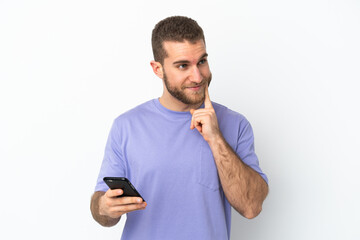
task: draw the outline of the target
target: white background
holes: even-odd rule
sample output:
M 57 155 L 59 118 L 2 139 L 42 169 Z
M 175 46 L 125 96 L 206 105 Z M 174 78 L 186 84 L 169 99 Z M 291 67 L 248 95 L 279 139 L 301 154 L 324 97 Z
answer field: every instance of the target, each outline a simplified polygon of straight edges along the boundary
M 0 211 L 0 239 L 119 239 L 124 221 L 112 228 L 103 228 L 92 219 L 89 208 L 90 201 L 103 155 L 107 135 L 114 118 L 123 112 L 143 102 L 162 95 L 162 83 L 152 72 L 149 62 L 152 58 L 150 38 L 153 27 L 159 20 L 172 15 L 186 15 L 198 21 L 205 31 L 213 80 L 210 90 L 211 99 L 245 115 L 254 128 L 256 149 L 263 171 L 269 176 L 270 192 L 260 216 L 248 221 L 233 211 L 232 239 L 360 239 L 359 218 L 360 211 L 359 142 L 360 118 L 359 110 L 360 50 L 360 2 L 355 0 L 252 1 L 156 1 L 10 1 L 0 0 L 0 175 L 1 186 Z

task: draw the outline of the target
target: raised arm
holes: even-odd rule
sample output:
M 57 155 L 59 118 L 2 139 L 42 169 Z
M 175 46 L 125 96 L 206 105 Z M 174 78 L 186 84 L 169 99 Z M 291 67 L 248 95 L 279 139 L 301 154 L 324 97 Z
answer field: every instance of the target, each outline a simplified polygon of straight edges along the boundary
M 230 204 L 242 215 L 247 218 L 254 218 L 262 211 L 262 204 L 268 193 L 268 186 L 264 179 L 255 171 L 241 160 L 225 140 L 219 128 L 215 111 L 210 100 L 207 87 L 205 90 L 205 106 L 203 109 L 191 110 L 192 118 L 190 129 L 195 129 L 196 128 L 208 143 L 212 151 L 217 168 L 221 184 L 225 194 Z
M 264 179 L 255 171 L 244 163 L 242 161 L 228 144 L 222 137 L 209 144 L 213 154 L 218 171 L 220 181 L 226 196 L 230 204 L 241 214 L 245 217 L 250 219 L 255 217 L 262 211 L 262 204 L 268 193 L 268 186 Z

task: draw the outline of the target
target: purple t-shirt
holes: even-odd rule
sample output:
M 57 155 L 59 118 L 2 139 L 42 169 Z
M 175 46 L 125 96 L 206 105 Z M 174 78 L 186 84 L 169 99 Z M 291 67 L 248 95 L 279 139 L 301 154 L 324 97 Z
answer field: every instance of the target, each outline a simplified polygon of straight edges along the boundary
M 134 108 L 115 119 L 109 135 L 102 164 L 95 191 L 107 191 L 109 187 L 102 181 L 103 177 L 124 177 L 128 178 L 147 202 L 147 209 L 128 213 L 122 237 L 127 240 L 168 239 L 176 240 L 193 239 L 200 239 L 215 240 L 230 239 L 231 213 L 231 207 L 226 198 L 220 184 L 216 166 L 209 146 L 197 130 L 190 130 L 191 114 L 188 112 L 177 112 L 167 109 L 161 105 L 158 99 L 153 99 Z M 254 141 L 252 129 L 248 121 L 241 115 L 219 104 L 213 102 L 220 129 L 225 139 L 243 161 L 257 172 L 267 181 L 259 166 L 258 159 L 254 151 Z

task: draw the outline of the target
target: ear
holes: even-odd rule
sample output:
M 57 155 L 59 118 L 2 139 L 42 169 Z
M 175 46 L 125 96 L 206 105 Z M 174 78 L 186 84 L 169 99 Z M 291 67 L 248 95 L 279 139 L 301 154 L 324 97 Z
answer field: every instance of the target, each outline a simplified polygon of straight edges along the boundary
M 153 61 L 150 62 L 152 68 L 154 73 L 160 78 L 163 79 L 163 68 L 160 62 L 157 62 L 153 60 Z

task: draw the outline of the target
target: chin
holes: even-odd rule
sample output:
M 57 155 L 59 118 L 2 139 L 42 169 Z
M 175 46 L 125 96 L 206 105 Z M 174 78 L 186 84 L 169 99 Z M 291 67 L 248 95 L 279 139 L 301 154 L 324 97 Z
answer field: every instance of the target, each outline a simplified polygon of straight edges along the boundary
M 189 99 L 188 97 L 188 104 L 194 105 L 201 104 L 203 103 L 205 98 L 203 97 L 199 98 L 195 98 Z

